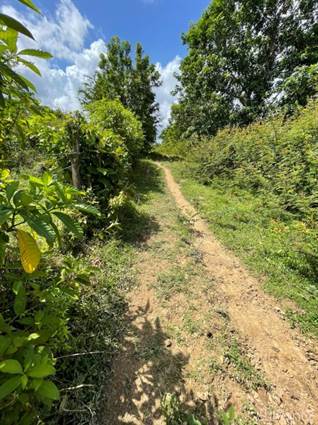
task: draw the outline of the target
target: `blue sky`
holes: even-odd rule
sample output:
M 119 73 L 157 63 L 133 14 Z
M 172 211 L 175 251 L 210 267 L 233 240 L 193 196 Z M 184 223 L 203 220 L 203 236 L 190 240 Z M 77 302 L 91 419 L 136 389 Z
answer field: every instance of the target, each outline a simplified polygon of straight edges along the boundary
M 43 17 L 27 11 L 15 0 L 2 0 L 1 11 L 19 19 L 31 30 L 37 41 L 33 42 L 23 36 L 20 41 L 20 48 L 39 48 L 49 51 L 55 56 L 50 62 L 36 60 L 36 64 L 40 67 L 42 78 L 32 75 L 26 69 L 21 71 L 37 85 L 39 98 L 47 105 L 67 111 L 79 109 L 78 91 L 88 75 L 92 75 L 96 69 L 100 53 L 105 51 L 105 44 L 114 34 L 134 44 L 139 40 L 162 74 L 162 86 L 157 91 L 157 97 L 160 104 L 161 122 L 163 127 L 167 125 L 171 105 L 175 100 L 170 93 L 175 85 L 174 73 L 178 71 L 181 58 L 187 53 L 181 41 L 181 34 L 187 30 L 191 24 L 197 20 L 208 5 L 210 0 L 33 0 L 42 9 Z
M 181 34 L 187 30 L 190 24 L 198 19 L 209 3 L 209 0 L 73 0 L 74 4 L 82 14 L 91 22 L 94 27 L 88 35 L 87 43 L 101 37 L 107 40 L 115 34 L 134 43 L 140 41 L 154 62 L 159 62 L 164 65 L 177 55 L 183 56 L 186 50 L 181 41 Z M 45 14 L 54 14 L 58 4 L 58 0 L 36 1 Z

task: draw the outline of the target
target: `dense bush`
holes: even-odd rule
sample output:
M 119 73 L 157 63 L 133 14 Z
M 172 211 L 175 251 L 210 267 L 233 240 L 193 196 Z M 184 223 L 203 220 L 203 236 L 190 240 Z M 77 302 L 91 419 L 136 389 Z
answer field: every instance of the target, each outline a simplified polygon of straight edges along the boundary
M 122 144 L 127 150 L 132 161 L 136 160 L 141 153 L 144 145 L 144 137 L 141 124 L 133 113 L 123 106 L 120 101 L 102 99 L 104 100 L 97 101 L 87 105 L 87 108 L 90 113 L 90 122 L 103 137 L 104 133 L 107 130 L 112 131 L 122 139 Z M 105 143 L 107 145 L 107 138 Z
M 1 307 L 0 322 L 0 419 L 3 424 L 32 423 L 38 415 L 38 410 L 42 404 L 49 406 L 59 398 L 59 390 L 49 378 L 55 374 L 55 364 L 54 353 L 63 346 L 68 336 L 68 312 L 70 307 L 78 298 L 83 283 L 88 281 L 90 271 L 68 257 L 51 256 L 54 245 L 62 246 L 63 229 L 79 238 L 83 232 L 79 222 L 79 211 L 93 211 L 90 207 L 78 203 L 81 194 L 72 187 L 62 185 L 47 174 L 40 178 L 31 177 L 17 180 L 11 178 L 9 171 L 5 170 L 1 172 L 0 201 L 0 250 L 1 266 L 0 303 Z M 39 269 L 40 261 L 44 252 L 46 256 Z M 18 251 L 23 270 L 18 265 Z M 77 215 L 76 221 L 71 215 Z
M 196 176 L 206 183 L 216 178 L 225 179 L 228 183 L 253 190 L 261 190 L 273 193 L 284 208 L 309 220 L 317 220 L 318 192 L 318 102 L 311 102 L 307 107 L 303 109 L 292 119 L 284 121 L 281 117 L 255 123 L 245 128 L 227 129 L 222 130 L 213 138 L 198 144 L 187 157 L 194 161 L 194 171 Z
M 80 187 L 90 192 L 91 196 L 99 202 L 102 210 L 107 216 L 110 212 L 112 198 L 117 196 L 129 187 L 129 175 L 135 162 L 142 153 L 144 141 L 141 125 L 133 113 L 123 107 L 119 101 L 111 101 L 101 100 L 86 106 L 90 113 L 88 120 L 80 113 L 72 114 L 65 114 L 43 108 L 40 115 L 32 115 L 27 118 L 26 133 L 28 145 L 43 153 L 44 160 L 41 165 L 50 169 L 54 168 L 59 177 Z M 74 179 L 74 171 L 77 175 L 75 183 Z

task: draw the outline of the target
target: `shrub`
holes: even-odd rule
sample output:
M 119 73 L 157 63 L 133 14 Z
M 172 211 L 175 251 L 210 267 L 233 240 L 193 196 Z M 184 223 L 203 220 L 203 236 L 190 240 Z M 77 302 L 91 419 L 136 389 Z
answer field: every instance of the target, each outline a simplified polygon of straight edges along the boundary
M 317 219 L 318 189 L 318 102 L 311 102 L 307 107 L 303 109 L 292 119 L 285 121 L 280 117 L 261 122 L 255 123 L 245 128 L 223 129 L 214 138 L 195 147 L 188 156 L 194 164 L 194 174 L 206 184 L 213 179 L 223 179 L 232 184 L 253 190 L 270 192 L 276 196 L 279 203 L 287 210 L 311 221 Z
M 70 306 L 78 299 L 81 284 L 87 282 L 90 275 L 90 270 L 80 265 L 76 260 L 65 257 L 53 259 L 48 248 L 53 248 L 55 243 L 61 245 L 63 229 L 79 238 L 82 234 L 81 225 L 71 216 L 81 211 L 88 213 L 98 213 L 94 208 L 78 203 L 81 193 L 54 180 L 48 173 L 41 178 L 31 177 L 17 180 L 11 179 L 9 171 L 5 170 L 0 173 L 0 256 L 1 266 L 0 303 L 1 307 L 0 322 L 0 424 L 29 424 L 34 422 L 43 404 L 50 407 L 53 402 L 59 399 L 59 390 L 50 378 L 55 374 L 55 363 L 54 354 L 65 342 L 68 335 L 68 313 Z M 46 251 L 42 267 L 38 270 L 43 251 Z M 18 265 L 18 249 L 23 270 Z
M 117 100 L 111 100 L 102 99 L 104 100 L 96 101 L 86 106 L 90 114 L 90 123 L 95 127 L 98 132 L 102 133 L 106 130 L 110 130 L 121 137 L 132 161 L 135 161 L 141 154 L 144 144 L 144 137 L 141 124 L 133 113 L 127 109 Z

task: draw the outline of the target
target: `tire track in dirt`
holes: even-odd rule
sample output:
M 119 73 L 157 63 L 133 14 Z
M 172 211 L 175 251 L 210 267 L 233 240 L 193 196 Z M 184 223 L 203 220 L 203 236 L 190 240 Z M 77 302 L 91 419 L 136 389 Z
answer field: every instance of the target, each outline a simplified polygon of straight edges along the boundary
M 186 200 L 168 168 L 162 165 L 158 164 L 164 171 L 167 185 L 177 205 L 186 217 L 191 220 L 196 235 L 194 242 L 196 248 L 202 252 L 205 266 L 217 281 L 219 289 L 224 295 L 226 299 L 226 307 L 233 325 L 241 337 L 245 339 L 254 354 L 253 358 L 254 362 L 260 365 L 272 387 L 272 391 L 254 396 L 259 397 L 259 406 L 263 405 L 265 411 L 268 404 L 275 405 L 275 413 L 270 423 L 275 424 L 295 424 L 318 425 L 318 379 L 317 368 L 309 362 L 306 356 L 306 343 L 297 330 L 292 330 L 287 322 L 283 320 L 277 311 L 277 305 L 273 299 L 262 291 L 260 283 L 248 273 L 235 256 L 227 250 L 215 239 L 210 231 L 206 222 L 200 218 L 194 207 Z

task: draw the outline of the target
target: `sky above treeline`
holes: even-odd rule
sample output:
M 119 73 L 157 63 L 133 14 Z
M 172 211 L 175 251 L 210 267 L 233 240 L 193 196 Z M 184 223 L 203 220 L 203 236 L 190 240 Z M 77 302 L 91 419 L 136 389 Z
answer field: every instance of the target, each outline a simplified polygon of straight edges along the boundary
M 209 4 L 210 0 L 34 0 L 42 12 L 42 16 L 26 11 L 17 0 L 1 0 L 1 11 L 15 17 L 25 23 L 34 35 L 36 42 L 23 37 L 20 42 L 21 47 L 40 48 L 49 51 L 55 56 L 51 61 L 36 61 L 42 73 L 42 78 L 32 75 L 26 70 L 25 74 L 37 85 L 39 98 L 47 105 L 67 111 L 79 109 L 78 90 L 89 75 L 93 75 L 97 66 L 100 53 L 105 51 L 105 44 L 114 34 L 134 45 L 138 41 L 142 43 L 145 51 L 157 65 L 162 74 L 162 85 L 156 92 L 160 104 L 161 126 L 167 126 L 171 104 L 175 101 L 170 91 L 175 87 L 174 73 L 178 71 L 181 58 L 186 54 L 186 48 L 182 45 L 181 35 L 198 19 Z

